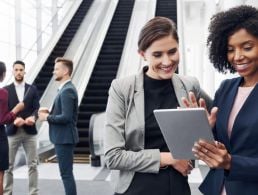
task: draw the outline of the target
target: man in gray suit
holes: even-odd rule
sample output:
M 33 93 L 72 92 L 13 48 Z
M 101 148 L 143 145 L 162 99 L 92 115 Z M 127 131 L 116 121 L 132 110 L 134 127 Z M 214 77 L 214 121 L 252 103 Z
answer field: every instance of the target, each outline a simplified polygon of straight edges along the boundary
M 60 172 L 64 186 L 66 195 L 76 195 L 76 186 L 73 174 L 73 154 L 74 148 L 78 140 L 78 133 L 76 125 L 77 121 L 78 109 L 78 97 L 76 89 L 71 81 L 71 76 L 73 69 L 73 62 L 70 60 L 62 58 L 58 58 L 55 60 L 55 64 L 53 73 L 56 81 L 60 82 L 59 92 L 54 101 L 54 104 L 50 113 L 46 110 L 42 109 L 39 109 L 39 119 L 42 121 L 48 121 L 49 125 L 49 132 L 50 140 L 55 146 L 55 150 L 58 160 Z

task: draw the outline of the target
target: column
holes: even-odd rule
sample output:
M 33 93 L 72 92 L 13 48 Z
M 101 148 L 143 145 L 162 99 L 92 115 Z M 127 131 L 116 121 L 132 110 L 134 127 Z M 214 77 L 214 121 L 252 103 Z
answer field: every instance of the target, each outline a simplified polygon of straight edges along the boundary
M 42 7 L 41 0 L 36 0 L 36 29 L 37 45 L 37 55 L 41 52 L 42 46 Z
M 52 0 L 52 32 L 55 33 L 58 27 L 58 8 L 57 6 L 58 0 Z
M 21 12 L 21 0 L 16 0 L 15 3 L 15 37 L 16 53 L 16 59 L 21 59 L 22 55 L 21 48 L 22 43 L 21 40 L 21 25 L 22 21 Z

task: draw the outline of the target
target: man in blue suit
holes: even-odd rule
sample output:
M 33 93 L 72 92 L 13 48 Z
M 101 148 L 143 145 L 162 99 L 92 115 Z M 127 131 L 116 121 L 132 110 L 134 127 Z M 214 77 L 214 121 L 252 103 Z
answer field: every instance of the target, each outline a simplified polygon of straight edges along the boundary
M 45 110 L 39 109 L 39 119 L 42 121 L 48 121 L 49 125 L 49 132 L 50 140 L 55 146 L 55 151 L 58 159 L 59 167 L 61 175 L 65 190 L 66 195 L 76 195 L 76 186 L 73 174 L 73 154 L 76 143 L 78 143 L 78 133 L 76 125 L 77 121 L 78 109 L 78 97 L 76 89 L 71 81 L 71 76 L 73 69 L 73 61 L 63 58 L 58 58 L 55 60 L 55 64 L 53 73 L 56 81 L 60 82 L 59 92 L 54 101 L 54 104 L 50 113 Z
M 29 195 L 38 195 L 39 190 L 38 187 L 38 173 L 37 166 L 38 162 L 37 151 L 37 130 L 35 125 L 35 121 L 39 107 L 39 97 L 38 92 L 35 86 L 27 84 L 24 80 L 25 70 L 25 63 L 22 61 L 15 61 L 13 64 L 13 70 L 14 82 L 4 88 L 8 91 L 9 96 L 8 103 L 9 110 L 11 110 L 20 102 L 25 102 L 25 107 L 23 111 L 19 113 L 13 123 L 7 125 L 6 132 L 8 136 L 9 150 L 9 169 L 5 171 L 4 180 L 4 195 L 11 195 L 13 188 L 13 171 L 15 159 L 18 149 L 21 145 L 23 147 L 26 155 L 28 165 L 29 187 Z

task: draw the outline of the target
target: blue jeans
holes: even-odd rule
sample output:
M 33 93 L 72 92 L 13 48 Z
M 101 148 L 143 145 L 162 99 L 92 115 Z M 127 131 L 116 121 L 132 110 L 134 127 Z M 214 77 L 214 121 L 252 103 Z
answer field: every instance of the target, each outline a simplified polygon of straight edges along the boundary
M 76 184 L 74 179 L 73 170 L 73 153 L 75 145 L 73 144 L 55 144 L 55 149 L 58 161 L 59 167 L 60 172 L 63 183 L 65 190 L 65 194 L 68 195 L 75 195 L 77 194 L 76 189 Z

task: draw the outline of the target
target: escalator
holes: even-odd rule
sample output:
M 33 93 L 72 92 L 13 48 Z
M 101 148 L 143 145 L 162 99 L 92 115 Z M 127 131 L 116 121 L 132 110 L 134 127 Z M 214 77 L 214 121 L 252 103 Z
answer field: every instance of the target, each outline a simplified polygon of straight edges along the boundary
M 176 24 L 177 22 L 177 0 L 157 0 L 156 9 L 155 17 L 156 16 L 161 16 L 166 17 L 172 19 Z M 177 70 L 174 72 L 178 73 L 178 67 Z
M 76 13 L 71 20 L 63 34 L 54 48 L 50 55 L 47 59 L 44 65 L 35 79 L 33 84 L 37 86 L 39 93 L 40 97 L 42 96 L 52 77 L 52 74 L 54 66 L 54 61 L 57 57 L 64 56 L 65 52 L 73 38 L 86 14 L 90 7 L 93 1 L 94 0 L 83 0 Z
M 78 121 L 77 125 L 79 133 L 79 140 L 80 140 L 75 149 L 75 153 L 77 156 L 82 155 L 89 154 L 89 123 L 91 115 L 95 113 L 103 112 L 105 111 L 108 95 L 108 90 L 110 86 L 111 82 L 116 76 L 121 56 L 123 49 L 126 36 L 129 25 L 132 12 L 134 4 L 134 0 L 119 0 L 118 4 L 111 23 L 98 57 L 82 100 L 79 109 Z
M 155 15 L 157 16 L 161 16 L 166 17 L 172 19 L 176 24 L 177 22 L 177 0 L 157 0 L 156 9 L 156 13 Z

